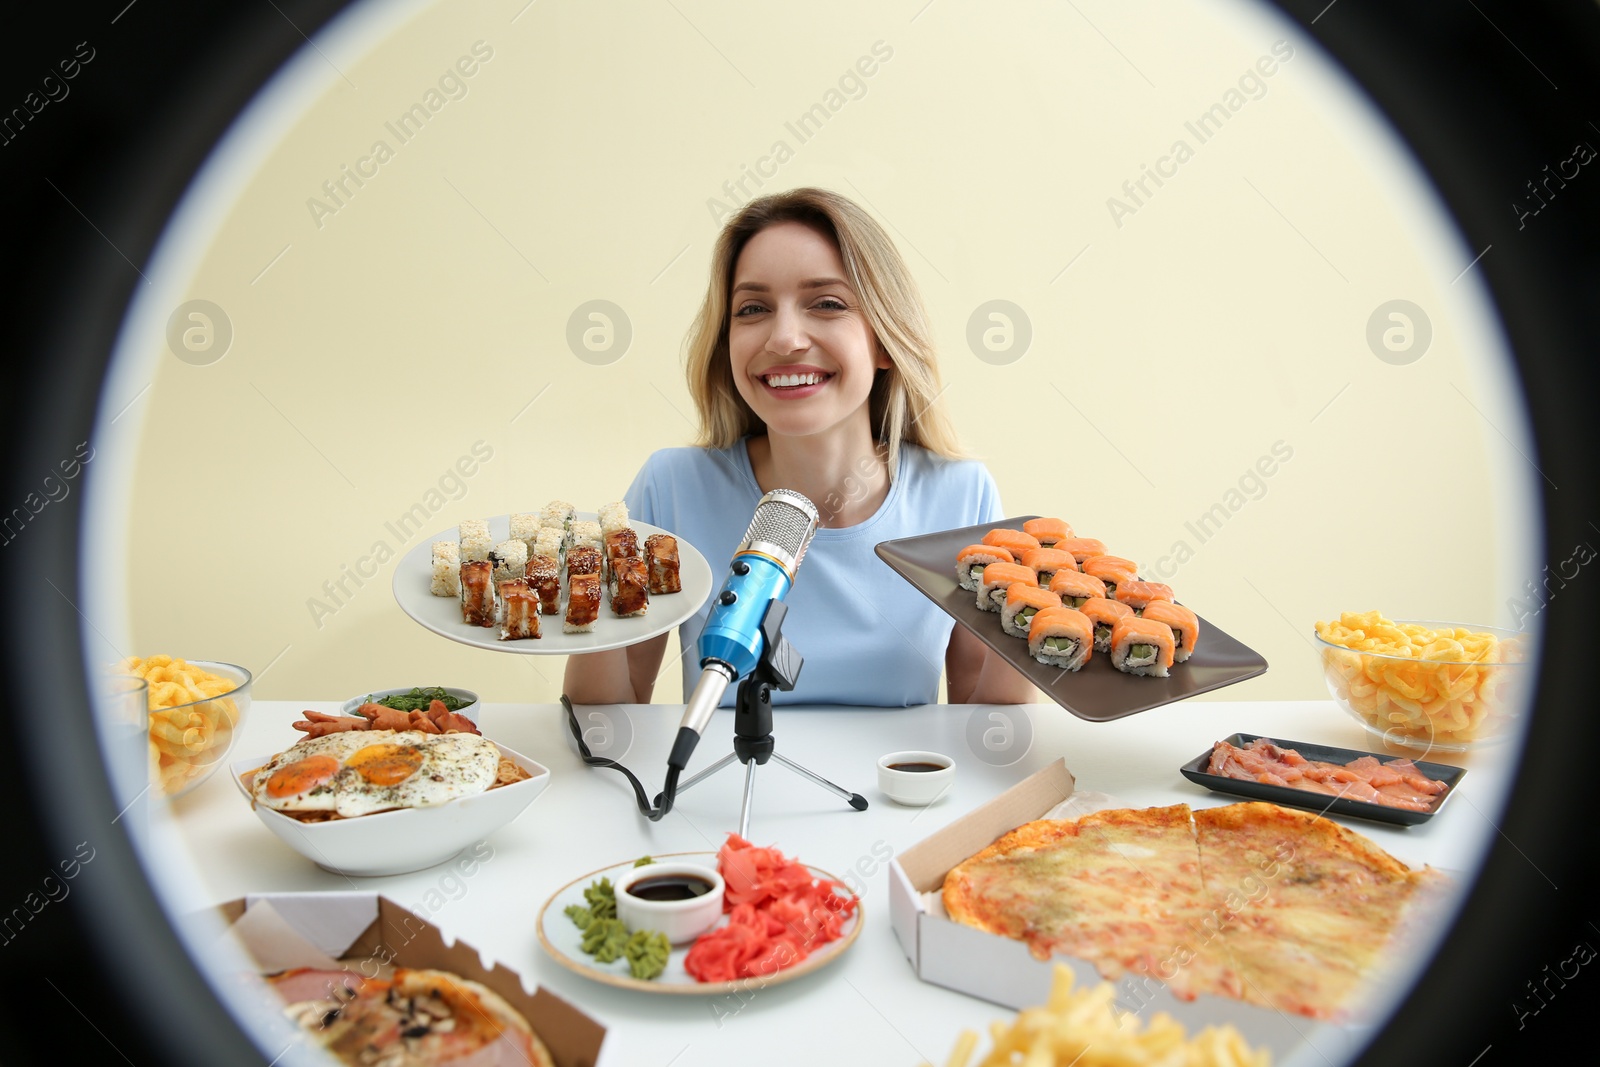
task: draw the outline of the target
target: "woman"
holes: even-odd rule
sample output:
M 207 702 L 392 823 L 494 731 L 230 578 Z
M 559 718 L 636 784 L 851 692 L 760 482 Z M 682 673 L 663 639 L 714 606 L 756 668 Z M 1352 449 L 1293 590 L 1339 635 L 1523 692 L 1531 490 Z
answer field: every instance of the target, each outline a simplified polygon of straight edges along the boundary
M 687 373 L 702 425 L 696 447 L 661 450 L 650 457 L 625 496 L 631 517 L 687 538 L 719 570 L 730 559 L 763 492 L 779 487 L 799 491 L 817 504 L 822 520 L 786 600 L 785 636 L 807 661 L 794 691 L 774 696 L 775 702 L 899 706 L 935 702 L 942 663 L 951 703 L 1018 703 L 1033 700 L 1031 683 L 876 558 L 873 546 L 884 540 L 997 520 L 1004 517 L 994 482 L 981 463 L 963 459 L 945 413 L 925 313 L 906 267 L 882 228 L 854 203 L 827 190 L 801 189 L 753 200 L 727 222 L 714 251 L 710 284 L 689 341 Z M 662 666 L 666 635 L 625 649 L 569 658 L 564 690 L 575 704 L 648 703 Z M 680 629 L 685 694 L 701 673 L 694 649 L 710 603 Z

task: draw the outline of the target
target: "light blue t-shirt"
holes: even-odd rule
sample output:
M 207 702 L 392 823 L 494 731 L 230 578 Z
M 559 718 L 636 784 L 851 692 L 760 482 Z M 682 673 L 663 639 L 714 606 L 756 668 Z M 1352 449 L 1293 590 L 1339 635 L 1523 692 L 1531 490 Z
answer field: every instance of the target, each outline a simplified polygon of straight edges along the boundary
M 785 637 L 805 660 L 794 691 L 772 693 L 774 703 L 842 704 L 868 706 L 903 706 L 934 703 L 954 620 L 885 564 L 873 551 L 878 542 L 1002 519 L 998 487 L 979 461 L 947 459 L 908 443 L 901 448 L 898 473 L 877 513 L 855 527 L 818 529 L 786 598 Z M 647 461 L 624 497 L 631 517 L 683 537 L 705 556 L 713 572 L 713 588 L 719 588 L 761 495 L 743 440 L 728 449 L 676 448 L 657 451 Z M 712 606 L 709 601 L 679 629 L 685 695 L 692 691 L 702 672 L 694 648 Z M 722 705 L 732 705 L 736 689 L 730 686 Z

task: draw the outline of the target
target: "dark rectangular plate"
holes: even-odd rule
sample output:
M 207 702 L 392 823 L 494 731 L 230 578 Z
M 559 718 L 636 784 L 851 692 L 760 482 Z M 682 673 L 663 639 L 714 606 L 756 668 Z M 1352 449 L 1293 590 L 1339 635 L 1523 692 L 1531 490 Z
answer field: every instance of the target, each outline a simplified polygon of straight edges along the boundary
M 1268 664 L 1262 656 L 1201 618 L 1198 648 L 1184 664 L 1174 664 L 1166 678 L 1129 675 L 1114 669 L 1107 654 L 1096 652 L 1077 673 L 1039 663 L 1028 654 L 1027 641 L 1007 635 L 1001 628 L 999 614 L 978 609 L 974 592 L 960 588 L 955 577 L 955 560 L 962 547 L 978 542 L 991 529 L 1002 527 L 1020 530 L 1024 522 L 1036 516 L 1022 516 L 997 522 L 878 543 L 875 551 L 884 562 L 1016 668 L 1050 698 L 1081 719 L 1098 722 L 1113 720 L 1234 684 L 1265 672 Z
M 1419 813 L 1347 798 L 1335 798 L 1299 789 L 1210 774 L 1203 770 L 1210 760 L 1214 746 L 1179 768 L 1186 778 L 1211 790 L 1313 811 L 1400 825 L 1415 825 L 1427 821 L 1441 810 L 1467 771 L 1462 768 L 1429 762 L 1413 761 L 1419 772 L 1447 785 L 1430 812 Z M 1383 762 L 1402 757 L 1267 737 L 1269 742 L 1281 748 L 1294 750 L 1308 760 L 1345 764 L 1364 756 L 1372 756 Z M 1237 748 L 1264 735 L 1237 733 L 1223 740 Z

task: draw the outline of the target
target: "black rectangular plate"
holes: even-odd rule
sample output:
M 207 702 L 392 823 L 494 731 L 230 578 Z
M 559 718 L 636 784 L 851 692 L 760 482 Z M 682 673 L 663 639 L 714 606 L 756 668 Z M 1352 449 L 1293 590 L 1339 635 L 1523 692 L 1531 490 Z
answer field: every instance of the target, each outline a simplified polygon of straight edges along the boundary
M 1210 760 L 1214 746 L 1179 768 L 1186 778 L 1211 790 L 1313 811 L 1400 825 L 1416 825 L 1427 821 L 1441 810 L 1467 771 L 1463 768 L 1422 761 L 1413 761 L 1419 772 L 1447 786 L 1430 812 L 1419 813 L 1347 798 L 1335 798 L 1294 788 L 1209 774 L 1203 770 Z M 1364 756 L 1372 756 L 1383 762 L 1402 757 L 1267 737 L 1269 742 L 1281 748 L 1294 750 L 1308 760 L 1345 764 Z M 1264 735 L 1237 733 L 1222 740 L 1239 748 Z
M 875 550 L 883 561 L 1032 681 L 1044 694 L 1081 719 L 1098 722 L 1109 721 L 1227 686 L 1265 673 L 1268 664 L 1262 656 L 1201 618 L 1199 646 L 1186 662 L 1172 666 L 1166 678 L 1129 675 L 1114 669 L 1107 654 L 1096 652 L 1077 673 L 1039 663 L 1028 654 L 1027 641 L 1007 635 L 1001 628 L 999 614 L 978 609 L 974 592 L 960 588 L 955 577 L 955 560 L 962 547 L 979 542 L 989 530 L 1002 527 L 1020 530 L 1024 522 L 1036 516 L 1022 516 L 997 522 L 878 543 Z

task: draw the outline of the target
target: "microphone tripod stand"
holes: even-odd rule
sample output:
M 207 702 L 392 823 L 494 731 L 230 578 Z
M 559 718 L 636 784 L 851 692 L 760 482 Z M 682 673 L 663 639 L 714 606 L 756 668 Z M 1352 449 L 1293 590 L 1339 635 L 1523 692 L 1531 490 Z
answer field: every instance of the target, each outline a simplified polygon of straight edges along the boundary
M 797 774 L 845 800 L 856 811 L 868 808 L 868 801 L 863 797 L 827 780 L 776 751 L 772 730 L 773 723 L 771 690 L 789 691 L 794 688 L 803 662 L 801 655 L 782 637 L 781 628 L 787 609 L 782 601 L 775 599 L 769 602 L 761 624 L 762 646 L 757 667 L 739 685 L 736 693 L 734 750 L 677 786 L 678 793 L 712 775 L 737 759 L 747 767 L 738 833 L 747 839 L 756 768 L 772 759 Z M 655 803 L 660 808 L 663 796 L 657 795 Z

